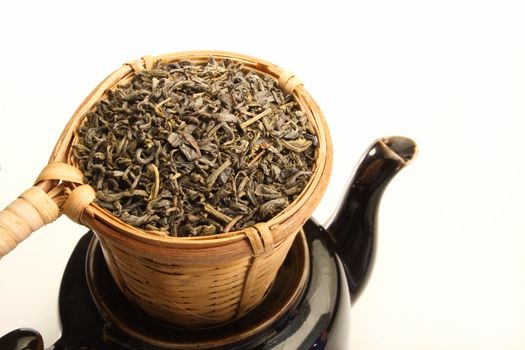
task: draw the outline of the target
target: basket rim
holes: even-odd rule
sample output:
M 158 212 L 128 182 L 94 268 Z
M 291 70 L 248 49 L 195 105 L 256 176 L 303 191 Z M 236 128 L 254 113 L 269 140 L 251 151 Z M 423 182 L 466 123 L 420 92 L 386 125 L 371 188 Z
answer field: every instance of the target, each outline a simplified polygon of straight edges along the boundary
M 191 50 L 164 54 L 152 57 L 148 56 L 124 65 L 113 72 L 96 87 L 85 99 L 71 117 L 56 145 L 49 162 L 64 162 L 75 166 L 71 150 L 78 138 L 77 130 L 83 121 L 87 112 L 112 88 L 135 73 L 133 66 L 144 64 L 147 59 L 166 63 L 186 59 L 198 62 L 207 61 L 211 55 L 217 60 L 229 59 L 242 63 L 245 69 L 253 70 L 260 74 L 269 76 L 277 81 L 282 74 L 290 74 L 285 70 L 270 62 L 250 56 L 227 51 L 209 50 Z M 303 85 L 299 84 L 291 91 L 295 99 L 312 124 L 317 134 L 318 139 L 317 152 L 312 175 L 301 193 L 283 210 L 263 224 L 267 225 L 270 229 L 281 224 L 298 213 L 305 204 L 313 197 L 317 205 L 326 188 L 326 183 L 331 173 L 332 159 L 332 144 L 326 121 L 320 109 Z M 103 208 L 93 202 L 86 208 L 83 223 L 89 227 L 102 225 L 118 231 L 128 237 L 140 240 L 145 243 L 167 244 L 171 246 L 182 247 L 196 245 L 210 247 L 237 242 L 246 238 L 245 229 L 220 233 L 208 236 L 175 237 L 158 233 L 163 231 L 152 231 L 141 229 L 126 223 Z M 71 182 L 70 187 L 74 189 L 78 186 Z M 94 220 L 98 220 L 97 225 L 93 225 Z M 320 189 L 322 193 L 315 193 Z

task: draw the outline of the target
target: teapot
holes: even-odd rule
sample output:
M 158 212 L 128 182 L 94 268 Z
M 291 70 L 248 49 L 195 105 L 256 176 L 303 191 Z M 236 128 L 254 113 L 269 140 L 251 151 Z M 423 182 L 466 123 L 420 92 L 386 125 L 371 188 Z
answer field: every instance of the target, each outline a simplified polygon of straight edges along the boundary
M 349 325 L 339 324 L 344 305 L 342 298 L 350 298 L 351 303 L 355 303 L 367 283 L 374 263 L 376 242 L 376 219 L 381 197 L 387 185 L 396 173 L 412 161 L 417 153 L 417 145 L 409 138 L 394 136 L 379 139 L 368 148 L 358 165 L 332 220 L 324 228 L 311 217 L 303 227 L 303 234 L 299 235 L 266 298 L 258 307 L 241 318 L 224 325 L 198 329 L 179 328 L 152 320 L 130 305 L 115 285 L 109 273 L 95 236 L 90 231 L 82 237 L 73 252 L 64 272 L 59 297 L 59 307 L 62 326 L 61 338 L 49 350 L 100 349 L 255 349 L 259 350 L 280 349 L 333 349 L 337 329 L 347 329 Z M 0 350 L 44 349 L 42 337 L 34 330 L 22 328 L 0 337 Z

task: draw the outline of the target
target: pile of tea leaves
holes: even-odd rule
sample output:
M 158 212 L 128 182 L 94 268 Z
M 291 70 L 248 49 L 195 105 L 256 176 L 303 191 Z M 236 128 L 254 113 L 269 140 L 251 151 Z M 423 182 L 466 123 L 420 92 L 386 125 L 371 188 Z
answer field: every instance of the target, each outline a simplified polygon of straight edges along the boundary
M 207 64 L 195 64 L 186 60 L 165 64 L 158 64 L 154 69 L 139 71 L 127 82 L 111 90 L 90 110 L 78 131 L 79 141 L 74 146 L 74 157 L 89 184 L 96 190 L 96 203 L 127 223 L 142 229 L 158 231 L 173 236 L 207 235 L 241 229 L 259 222 L 267 221 L 288 206 L 303 190 L 311 175 L 316 153 L 317 139 L 314 129 L 292 95 L 285 95 L 272 78 L 247 70 L 238 62 L 210 58 Z

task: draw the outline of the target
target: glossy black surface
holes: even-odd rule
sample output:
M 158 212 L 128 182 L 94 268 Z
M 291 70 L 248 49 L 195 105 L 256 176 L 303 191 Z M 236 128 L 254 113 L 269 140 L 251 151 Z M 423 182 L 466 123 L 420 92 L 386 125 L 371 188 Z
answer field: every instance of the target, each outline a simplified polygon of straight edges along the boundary
M 352 303 L 356 300 L 366 284 L 371 272 L 375 255 L 377 210 L 383 193 L 390 180 L 405 166 L 413 159 L 417 152 L 416 145 L 412 140 L 402 137 L 392 137 L 381 139 L 372 144 L 365 153 L 352 178 L 332 222 L 327 226 L 327 233 L 332 239 L 332 249 L 340 258 L 343 264 L 351 297 Z
M 19 329 L 11 332 L 0 338 L 0 350 L 43 350 L 43 342 L 42 338 L 39 333 L 34 330 L 30 329 Z
M 59 311 L 62 328 L 62 337 L 50 348 L 56 350 L 75 350 L 83 347 L 89 349 L 123 349 L 119 347 L 108 347 L 104 340 L 104 328 L 106 327 L 102 318 L 92 300 L 87 283 L 85 271 L 86 255 L 93 233 L 89 232 L 82 237 L 77 244 L 66 266 L 62 280 L 59 295 Z

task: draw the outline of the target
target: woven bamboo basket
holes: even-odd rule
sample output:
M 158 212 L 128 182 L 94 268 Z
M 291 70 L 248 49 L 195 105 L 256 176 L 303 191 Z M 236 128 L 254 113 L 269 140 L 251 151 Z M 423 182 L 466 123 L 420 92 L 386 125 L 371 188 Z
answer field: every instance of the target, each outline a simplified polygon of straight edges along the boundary
M 244 315 L 263 300 L 301 227 L 311 215 L 326 189 L 332 166 L 332 146 L 326 122 L 319 108 L 299 79 L 289 72 L 263 60 L 233 53 L 217 51 L 190 51 L 143 58 L 125 64 L 102 81 L 79 106 L 66 126 L 55 147 L 48 163 L 36 180 L 34 185 L 0 213 L 0 258 L 40 227 L 53 221 L 63 213 L 76 222 L 85 225 L 95 232 L 101 244 L 110 272 L 124 295 L 148 315 L 165 322 L 188 327 L 200 327 L 220 324 Z M 211 55 L 217 60 L 226 59 L 243 62 L 245 69 L 275 78 L 285 93 L 293 94 L 315 129 L 319 140 L 313 175 L 298 198 L 272 219 L 238 231 L 202 237 L 174 237 L 155 235 L 125 223 L 94 203 L 95 193 L 92 187 L 84 183 L 84 176 L 74 163 L 71 146 L 77 142 L 77 131 L 85 115 L 106 92 L 138 71 L 153 68 L 159 61 L 163 63 L 185 59 L 204 64 Z

